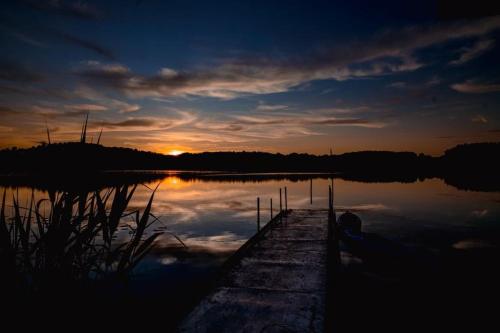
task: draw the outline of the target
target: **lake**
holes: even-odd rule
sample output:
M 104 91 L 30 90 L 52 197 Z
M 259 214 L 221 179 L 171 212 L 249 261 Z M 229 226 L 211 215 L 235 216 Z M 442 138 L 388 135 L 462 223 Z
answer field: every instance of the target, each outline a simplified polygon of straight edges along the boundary
M 287 188 L 287 208 L 328 208 L 328 187 L 333 181 L 325 175 L 249 174 L 235 175 L 165 172 L 158 180 L 139 185 L 128 208 L 143 210 L 152 194 L 152 189 L 158 184 L 151 210 L 157 220 L 148 228 L 147 235 L 157 232 L 163 232 L 155 241 L 153 249 L 135 268 L 126 286 L 105 291 L 113 297 L 132 299 L 136 302 L 159 302 L 170 312 L 162 320 L 168 330 L 210 286 L 210 282 L 223 262 L 257 231 L 257 197 L 260 197 L 260 217 L 262 226 L 271 218 L 270 199 L 273 199 L 273 215 L 279 210 L 279 189 Z M 393 298 L 402 290 L 407 292 L 416 281 L 422 286 L 416 290 L 443 290 L 444 286 L 451 288 L 440 296 L 433 291 L 434 302 L 438 304 L 446 298 L 447 307 L 453 302 L 456 284 L 461 285 L 460 300 L 469 302 L 463 305 L 470 308 L 477 292 L 499 293 L 494 280 L 497 276 L 492 260 L 497 259 L 500 242 L 500 193 L 458 190 L 439 179 L 429 179 L 408 183 L 391 182 L 375 183 L 352 181 L 335 178 L 334 183 L 334 204 L 338 215 L 346 210 L 356 213 L 363 220 L 362 230 L 394 246 L 396 253 L 400 247 L 413 258 L 418 258 L 418 267 L 410 267 L 411 278 L 407 278 L 407 267 L 398 272 L 398 264 L 378 265 L 374 268 L 344 247 L 342 257 L 346 276 L 353 277 L 348 282 L 344 281 L 347 300 L 354 280 L 369 277 L 369 286 L 391 286 Z M 367 307 L 377 305 L 369 300 L 379 296 L 368 290 L 360 291 L 355 287 L 358 299 L 366 298 L 364 308 L 355 303 L 346 305 L 343 311 L 364 309 L 376 319 L 381 314 Z M 29 200 L 33 189 L 25 186 L 18 188 L 8 186 L 6 190 L 8 205 L 12 203 L 12 195 L 17 194 L 22 204 Z M 429 309 L 434 309 L 429 298 L 424 300 L 410 293 L 406 300 L 407 304 L 419 304 L 426 301 Z M 126 217 L 122 222 L 117 238 L 127 238 L 128 222 Z M 39 188 L 34 191 L 35 198 L 49 197 L 48 191 Z M 446 282 L 451 276 L 458 279 L 452 283 Z M 474 284 L 479 282 L 485 284 L 480 287 Z

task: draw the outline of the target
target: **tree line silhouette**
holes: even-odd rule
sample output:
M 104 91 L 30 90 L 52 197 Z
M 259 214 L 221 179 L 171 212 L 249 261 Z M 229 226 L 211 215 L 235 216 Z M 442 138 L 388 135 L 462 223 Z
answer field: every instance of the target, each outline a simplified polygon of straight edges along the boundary
M 436 157 L 411 152 L 367 151 L 353 152 L 335 155 L 331 154 L 319 155 L 300 153 L 285 154 L 260 152 L 220 152 L 186 153 L 178 156 L 174 156 L 120 147 L 108 147 L 98 144 L 81 142 L 75 142 L 44 144 L 25 149 L 9 148 L 0 151 L 0 172 L 5 175 L 30 175 L 35 181 L 43 174 L 45 178 L 56 177 L 60 179 L 73 178 L 79 173 L 94 174 L 106 170 L 170 170 L 244 172 L 303 172 L 334 173 L 346 179 L 366 181 L 393 181 L 410 182 L 420 179 L 438 177 L 459 188 L 470 189 L 493 190 L 500 187 L 500 178 L 498 172 L 500 165 L 497 158 L 500 154 L 500 143 L 479 143 L 459 145 L 445 151 L 443 155 Z M 154 177 L 143 175 L 137 177 Z

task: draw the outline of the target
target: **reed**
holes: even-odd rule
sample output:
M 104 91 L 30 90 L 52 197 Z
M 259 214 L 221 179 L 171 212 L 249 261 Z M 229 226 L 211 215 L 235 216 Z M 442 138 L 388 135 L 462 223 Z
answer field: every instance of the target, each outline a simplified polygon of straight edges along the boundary
M 11 207 L 6 206 L 6 190 L 3 194 L 0 211 L 0 256 L 5 282 L 17 289 L 27 290 L 31 293 L 46 289 L 57 284 L 72 285 L 100 281 L 125 281 L 130 273 L 151 249 L 154 242 L 162 232 L 146 233 L 147 229 L 158 220 L 151 212 L 151 208 L 156 190 L 154 189 L 143 211 L 127 209 L 137 186 L 123 185 L 108 190 L 89 193 L 49 192 L 49 198 L 36 201 L 33 193 L 26 207 L 20 207 L 18 195 L 13 194 Z M 119 234 L 122 240 L 118 240 L 119 228 L 126 217 L 131 217 L 133 222 L 128 225 L 129 231 L 127 235 Z M 11 214 L 7 217 L 7 210 L 11 208 Z

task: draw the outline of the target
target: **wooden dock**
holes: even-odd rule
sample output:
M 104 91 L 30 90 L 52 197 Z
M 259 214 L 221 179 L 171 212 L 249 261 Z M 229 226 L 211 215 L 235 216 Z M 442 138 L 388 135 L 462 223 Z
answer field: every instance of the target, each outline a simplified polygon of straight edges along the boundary
M 212 292 L 200 302 L 181 324 L 178 330 L 182 332 L 323 332 L 329 324 L 327 318 L 328 298 L 333 267 L 338 259 L 338 249 L 335 245 L 332 227 L 334 219 L 332 204 L 330 208 L 323 210 L 294 210 L 284 211 L 273 219 L 228 260 L 221 278 Z

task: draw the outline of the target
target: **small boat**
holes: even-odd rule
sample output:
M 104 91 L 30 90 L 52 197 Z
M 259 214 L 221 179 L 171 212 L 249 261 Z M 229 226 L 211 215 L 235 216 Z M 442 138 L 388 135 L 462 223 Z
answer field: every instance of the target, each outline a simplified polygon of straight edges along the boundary
M 378 265 L 387 265 L 400 264 L 404 262 L 412 261 L 413 254 L 410 249 L 399 243 L 392 241 L 373 233 L 362 232 L 362 222 L 359 216 L 349 211 L 347 211 L 338 217 L 337 223 L 340 234 L 340 238 L 347 251 L 359 257 L 368 263 L 375 263 Z

